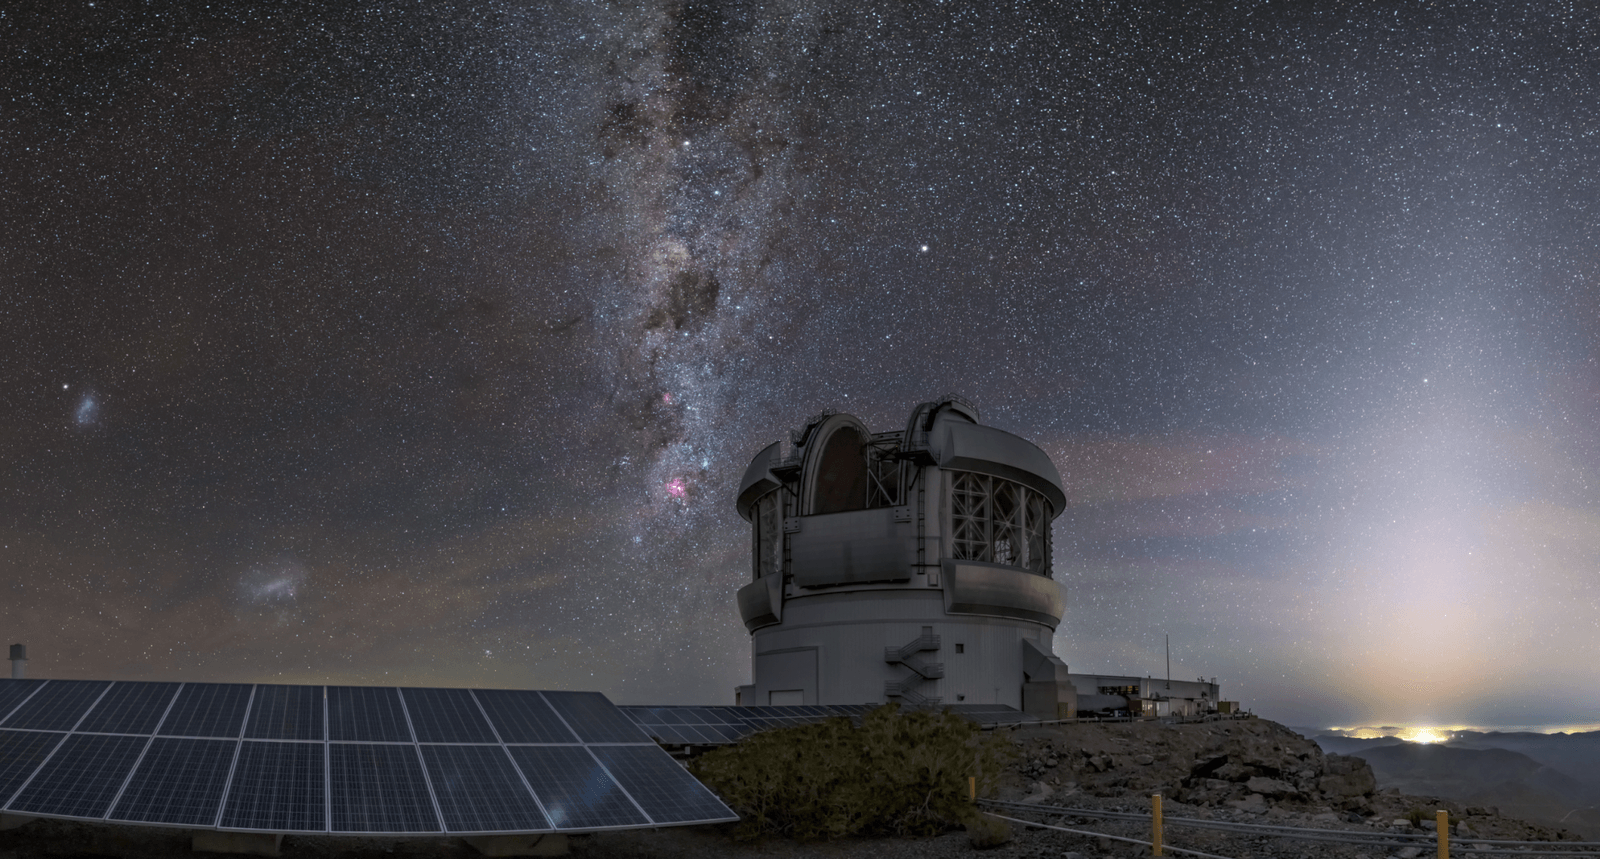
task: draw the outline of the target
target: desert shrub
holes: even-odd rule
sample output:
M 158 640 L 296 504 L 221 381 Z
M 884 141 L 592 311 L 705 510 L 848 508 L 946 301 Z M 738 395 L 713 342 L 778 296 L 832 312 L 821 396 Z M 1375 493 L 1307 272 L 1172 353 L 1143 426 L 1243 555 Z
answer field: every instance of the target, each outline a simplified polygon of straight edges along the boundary
M 742 815 L 734 835 L 742 840 L 768 834 L 810 840 L 860 834 L 926 835 L 940 832 L 971 819 L 976 811 L 968 799 L 968 777 L 976 777 L 980 795 L 994 790 L 1003 767 L 1016 752 L 1006 738 L 984 733 L 973 723 L 949 713 L 902 712 L 892 703 L 863 715 L 859 728 L 846 718 L 755 734 L 734 745 L 708 753 L 691 762 L 691 771 Z

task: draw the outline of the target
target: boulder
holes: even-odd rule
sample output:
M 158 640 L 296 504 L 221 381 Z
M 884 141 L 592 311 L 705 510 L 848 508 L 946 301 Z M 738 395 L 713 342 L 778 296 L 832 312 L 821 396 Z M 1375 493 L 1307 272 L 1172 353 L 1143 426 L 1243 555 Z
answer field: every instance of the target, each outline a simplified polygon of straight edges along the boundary
M 1019 801 L 1028 804 L 1038 804 L 1049 798 L 1053 795 L 1052 787 L 1041 781 L 1035 783 L 1033 793 Z
M 1351 797 L 1371 795 L 1376 788 L 1376 779 L 1369 764 L 1361 758 L 1339 755 L 1328 755 L 1325 760 L 1324 775 L 1317 781 L 1317 787 L 1320 792 L 1332 797 Z
M 1264 795 L 1257 793 L 1251 793 L 1245 799 L 1228 801 L 1225 805 L 1244 811 L 1255 813 L 1262 813 L 1268 808 Z
M 1294 795 L 1299 793 L 1292 784 L 1280 780 L 1260 776 L 1256 776 L 1247 780 L 1244 787 L 1253 793 L 1273 798 L 1280 798 Z

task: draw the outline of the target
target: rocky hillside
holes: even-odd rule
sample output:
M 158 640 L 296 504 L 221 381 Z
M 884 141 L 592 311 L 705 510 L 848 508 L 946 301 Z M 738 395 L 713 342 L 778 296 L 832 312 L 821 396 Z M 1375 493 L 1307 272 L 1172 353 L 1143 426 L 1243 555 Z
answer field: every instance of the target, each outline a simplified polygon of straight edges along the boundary
M 1361 758 L 1325 753 L 1316 743 L 1272 721 L 1254 719 L 1182 725 L 1151 723 L 1084 724 L 1019 730 L 1013 735 L 1023 755 L 999 797 L 1039 805 L 1148 811 L 1150 793 L 1162 793 L 1166 815 L 1366 832 L 1431 833 L 1437 809 L 1448 810 L 1456 844 L 1472 844 L 1476 839 L 1579 840 L 1574 832 L 1500 815 L 1499 809 L 1464 804 L 1438 797 L 1378 791 L 1373 769 Z M 1228 856 L 1382 856 L 1367 849 L 1319 846 L 1306 842 L 1194 833 L 1190 840 L 1180 829 L 1172 829 L 1171 843 Z M 1120 847 L 1096 844 L 1081 856 L 1116 855 Z M 1100 823 L 1084 820 L 1081 828 L 1112 832 Z
M 1077 793 L 1103 797 L 1161 792 L 1170 800 L 1206 807 L 1262 808 L 1274 804 L 1325 805 L 1347 812 L 1369 813 L 1377 783 L 1370 767 L 1361 758 L 1324 754 L 1318 745 L 1274 722 L 1254 719 L 1170 726 L 1153 722 L 1077 724 L 1045 729 L 1023 729 L 1014 734 L 1025 755 L 1017 775 L 1034 786 L 1033 795 L 1057 799 Z

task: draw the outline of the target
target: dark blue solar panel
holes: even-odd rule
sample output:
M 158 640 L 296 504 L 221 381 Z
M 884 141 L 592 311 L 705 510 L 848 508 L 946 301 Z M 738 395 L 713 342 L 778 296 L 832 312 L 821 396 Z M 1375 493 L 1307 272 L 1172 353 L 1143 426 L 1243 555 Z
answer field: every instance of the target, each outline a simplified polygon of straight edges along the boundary
M 171 709 L 159 729 L 159 734 L 165 736 L 236 738 L 240 736 L 252 690 L 251 685 L 237 684 L 190 683 L 184 685 Z
M 579 740 L 560 720 L 538 692 L 517 690 L 474 690 L 474 694 L 487 712 L 502 741 L 508 743 L 575 743 Z
M 326 831 L 326 809 L 324 745 L 320 743 L 244 741 L 241 746 L 233 778 L 228 788 L 220 825 L 224 828 L 261 829 L 276 831 Z
M 109 685 L 109 681 L 55 680 L 48 682 L 14 712 L 0 727 L 45 730 L 71 730 L 93 703 Z
M 9 805 L 8 811 L 40 814 L 98 818 L 104 815 L 148 741 L 148 737 L 74 734 L 70 736 Z
M 23 679 L 19 680 L 11 679 L 0 679 L 0 720 L 4 720 L 17 706 L 42 685 L 45 681 Z
M 57 745 L 66 734 L 60 733 L 9 731 L 0 730 L 0 807 L 4 806 Z
M 454 689 L 405 688 L 401 690 L 418 742 L 495 743 L 496 738 L 468 690 Z
M 651 741 L 633 721 L 623 714 L 604 696 L 596 692 L 551 691 L 542 693 L 556 711 L 584 742 L 598 742 L 602 743 L 631 742 L 646 743 Z
M 77 727 L 78 732 L 145 734 L 153 733 L 178 689 L 179 683 L 116 682 Z
M 648 824 L 648 820 L 632 803 L 585 747 L 577 746 L 512 746 L 509 752 L 539 798 L 554 827 L 558 829 L 584 829 Z
M 655 723 L 665 725 L 683 725 L 689 723 L 684 714 L 675 708 L 662 707 L 657 709 L 652 715 L 655 717 Z
M 440 746 L 424 745 L 422 750 L 431 782 L 448 830 L 454 832 L 527 831 L 551 828 L 535 803 L 504 750 L 499 746 Z
M 737 819 L 735 815 L 713 794 L 660 748 L 652 746 L 596 746 L 591 749 L 613 776 L 656 823 L 704 822 Z
M 247 738 L 322 740 L 324 736 L 323 728 L 324 700 L 323 686 L 258 685 L 245 734 Z
M 219 805 L 238 741 L 219 739 L 183 739 L 158 737 L 151 744 L 110 814 L 110 819 L 130 821 L 211 827 L 215 822 Z
M 335 832 L 436 832 L 441 830 L 423 775 L 415 745 L 350 744 L 332 743 L 330 747 L 331 830 Z
M 329 725 L 328 740 L 340 741 L 412 742 L 412 738 L 396 689 L 392 687 L 365 687 L 331 686 L 326 688 Z

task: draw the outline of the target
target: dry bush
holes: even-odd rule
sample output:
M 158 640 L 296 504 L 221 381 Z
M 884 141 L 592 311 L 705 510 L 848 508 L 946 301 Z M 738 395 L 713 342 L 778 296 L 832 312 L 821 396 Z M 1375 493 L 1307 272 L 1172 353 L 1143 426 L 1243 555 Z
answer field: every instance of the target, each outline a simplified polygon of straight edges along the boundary
M 1003 768 L 1016 753 L 1005 737 L 983 734 L 976 724 L 949 713 L 900 712 L 897 704 L 889 704 L 866 713 L 859 728 L 846 718 L 756 734 L 735 745 L 711 752 L 691 762 L 691 771 L 742 815 L 734 836 L 743 839 L 775 834 L 806 841 L 852 835 L 930 835 L 970 821 L 976 810 L 968 798 L 968 777 L 976 777 L 980 796 L 993 790 Z

